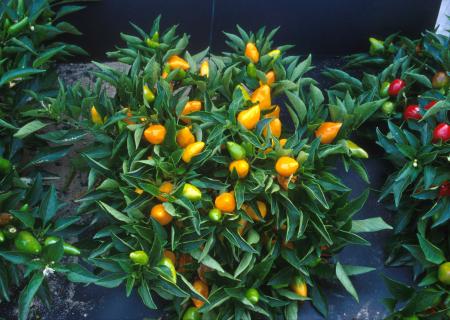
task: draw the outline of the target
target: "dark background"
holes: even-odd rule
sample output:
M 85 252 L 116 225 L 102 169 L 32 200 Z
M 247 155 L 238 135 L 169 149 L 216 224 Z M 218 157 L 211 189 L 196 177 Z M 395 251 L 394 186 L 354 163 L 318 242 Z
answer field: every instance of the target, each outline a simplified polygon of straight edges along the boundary
M 67 39 L 82 46 L 90 53 L 92 57 L 83 59 L 106 60 L 105 52 L 113 50 L 116 45 L 124 45 L 120 38 L 120 32 L 134 33 L 129 21 L 149 32 L 153 19 L 162 13 L 161 25 L 164 29 L 175 24 L 179 24 L 179 31 L 192 35 L 188 50 L 195 52 L 210 46 L 213 52 L 218 53 L 225 49 L 223 31 L 236 32 L 236 23 L 248 30 L 257 31 L 262 25 L 271 28 L 281 26 L 276 41 L 281 44 L 289 43 L 296 46 L 294 50 L 297 54 L 344 55 L 366 50 L 369 36 L 384 37 L 392 33 L 399 32 L 407 36 L 415 37 L 426 29 L 434 29 L 441 0 L 316 0 L 312 1 L 298 0 L 278 0 L 274 1 L 254 0 L 104 0 L 87 4 L 87 8 L 77 14 L 69 16 L 69 20 L 77 26 L 84 35 Z

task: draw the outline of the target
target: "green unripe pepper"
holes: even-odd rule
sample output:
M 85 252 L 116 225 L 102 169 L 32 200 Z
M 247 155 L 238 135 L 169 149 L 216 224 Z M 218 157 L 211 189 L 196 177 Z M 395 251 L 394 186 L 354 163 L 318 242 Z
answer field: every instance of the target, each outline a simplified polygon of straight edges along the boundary
M 159 48 L 160 45 L 159 42 L 155 41 L 155 40 L 148 38 L 147 37 L 146 42 L 147 46 L 154 49 Z
M 369 156 L 367 152 L 362 148 L 352 141 L 350 140 L 345 140 L 341 141 L 350 152 L 350 156 L 356 158 L 360 158 L 367 159 Z
M 129 256 L 130 260 L 136 264 L 141 265 L 147 265 L 149 261 L 149 258 L 146 252 L 140 250 L 138 251 L 134 251 L 129 254 Z
M 145 84 L 143 87 L 143 91 L 144 99 L 148 102 L 150 103 L 154 101 L 155 100 L 155 96 L 154 94 L 149 87 Z
M 187 183 L 185 183 L 183 187 L 182 193 L 183 197 L 184 197 L 192 202 L 201 200 L 202 196 L 202 194 L 200 190 L 195 186 L 191 184 Z
M 257 304 L 259 300 L 259 293 L 256 289 L 252 288 L 251 288 L 247 290 L 245 294 L 246 298 L 253 304 Z
M 28 17 L 24 17 L 23 19 L 16 23 L 12 25 L 8 28 L 8 33 L 10 36 L 14 36 L 21 32 L 23 30 L 28 26 L 29 19 Z
M 384 42 L 375 38 L 371 37 L 372 38 L 369 38 L 370 45 L 369 52 L 370 55 L 375 55 L 384 53 Z
M 247 75 L 251 78 L 256 78 L 257 76 L 256 67 L 253 63 L 249 63 L 246 68 Z
M 0 244 L 4 242 L 5 240 L 5 233 L 4 235 L 3 231 L 0 230 Z
M 386 115 L 391 115 L 395 110 L 395 105 L 394 103 L 390 101 L 385 101 L 387 102 L 384 102 L 381 108 L 382 112 Z
M 30 204 L 26 203 L 22 205 L 19 210 L 21 212 L 27 212 L 29 209 L 29 205 Z
M 160 262 L 159 265 L 160 266 L 164 266 L 168 268 L 170 272 L 170 278 L 172 281 L 172 282 L 176 284 L 177 279 L 176 276 L 176 271 L 172 261 L 168 258 L 167 257 L 163 257 Z
M 222 213 L 218 208 L 214 208 L 210 210 L 208 214 L 210 220 L 214 222 L 220 222 L 222 218 Z
M 389 96 L 388 89 L 389 91 L 390 82 L 384 81 L 386 82 L 383 82 L 380 88 L 380 93 L 379 91 L 380 96 L 384 98 Z
M 64 253 L 68 255 L 80 255 L 80 250 L 74 246 L 68 243 L 64 242 L 63 243 Z M 44 244 L 46 246 L 53 244 L 60 240 L 62 241 L 62 239 L 54 236 L 50 236 L 45 239 Z
M 0 174 L 4 174 L 4 175 L 8 174 L 11 170 L 12 166 L 10 161 L 9 160 L 2 157 L 0 157 Z
M 196 307 L 189 307 L 185 312 L 183 316 L 182 320 L 201 320 L 201 316 Z
M 30 254 L 36 255 L 40 254 L 42 250 L 42 246 L 34 236 L 33 234 L 27 231 L 20 231 L 14 241 L 16 249 L 20 252 Z
M 246 156 L 246 149 L 240 145 L 234 142 L 228 141 L 226 144 L 227 149 L 231 157 L 235 160 L 240 160 L 245 158 Z
M 159 33 L 157 30 L 153 35 L 151 39 L 154 41 L 158 42 L 159 40 Z

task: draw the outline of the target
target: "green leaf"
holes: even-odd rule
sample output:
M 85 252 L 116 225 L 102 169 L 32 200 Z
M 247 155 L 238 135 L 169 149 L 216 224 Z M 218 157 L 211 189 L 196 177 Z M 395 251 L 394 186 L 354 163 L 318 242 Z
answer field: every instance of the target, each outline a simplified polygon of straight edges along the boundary
M 27 285 L 23 290 L 20 295 L 18 305 L 19 303 L 19 313 L 18 320 L 26 320 L 28 317 L 29 309 L 33 299 L 40 287 L 44 279 L 44 275 L 42 271 L 38 270 L 39 271 L 35 272 L 30 281 Z
M 127 223 L 131 223 L 134 221 L 130 217 L 124 214 L 112 207 L 101 201 L 98 202 L 98 203 L 103 210 L 110 214 L 115 218 L 120 221 Z
M 359 302 L 359 299 L 357 293 L 343 267 L 338 261 L 336 264 L 336 275 L 338 279 L 347 291 L 348 292 L 352 295 L 357 302 Z
M 19 129 L 14 135 L 14 137 L 19 139 L 23 139 L 29 135 L 43 128 L 48 125 L 38 120 L 34 120 L 34 121 L 28 123 Z
M 445 261 L 445 256 L 441 249 L 434 245 L 420 234 L 416 234 L 419 241 L 420 246 L 427 260 L 428 261 L 435 264 L 440 264 Z
M 138 289 L 138 292 L 143 302 L 148 308 L 153 309 L 157 309 L 157 307 L 153 300 L 151 295 L 150 290 L 146 281 L 144 279 Z
M 352 220 L 352 226 L 351 231 L 355 233 L 374 232 L 380 231 L 383 230 L 390 230 L 394 228 L 385 222 L 384 221 L 381 217 L 373 217 L 375 218 L 371 218 L 360 220 Z
M 52 184 L 50 188 L 46 193 L 41 203 L 41 205 L 39 209 L 39 215 L 42 219 L 45 225 L 54 217 L 58 209 L 58 203 L 56 190 L 55 185 Z
M 39 54 L 39 56 L 35 59 L 33 63 L 33 67 L 36 68 L 40 67 L 45 64 L 45 63 L 51 59 L 56 55 L 65 49 L 67 47 L 64 45 L 61 46 L 49 49 Z
M 22 69 L 17 69 L 11 70 L 3 74 L 3 75 L 0 79 L 0 87 L 16 79 L 20 79 L 33 75 L 45 72 L 47 71 L 45 70 L 30 68 L 20 68 Z

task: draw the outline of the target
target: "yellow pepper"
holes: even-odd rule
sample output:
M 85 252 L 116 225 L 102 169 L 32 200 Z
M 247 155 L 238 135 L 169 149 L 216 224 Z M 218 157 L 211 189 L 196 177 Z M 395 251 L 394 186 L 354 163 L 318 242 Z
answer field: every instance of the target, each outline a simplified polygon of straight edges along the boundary
M 99 125 L 103 125 L 104 123 L 104 121 L 101 116 L 98 112 L 95 106 L 92 106 L 90 111 L 91 115 L 91 119 L 93 123 Z
M 248 43 L 247 44 L 245 50 L 245 56 L 249 58 L 253 63 L 258 63 L 259 59 L 259 52 L 255 44 L 250 42 Z
M 208 78 L 209 76 L 209 64 L 208 60 L 204 60 L 201 64 L 200 69 L 200 76 L 203 76 Z
M 185 71 L 189 69 L 190 67 L 187 61 L 176 55 L 172 55 L 168 60 L 168 64 L 170 68 L 170 70 L 181 69 Z
M 274 137 L 278 138 L 281 136 L 282 130 L 282 124 L 279 118 L 273 118 L 268 125 L 270 127 L 271 132 Z M 263 130 L 263 136 L 266 137 L 268 133 L 267 127 L 268 126 L 266 125 Z
M 195 138 L 191 131 L 189 127 L 184 127 L 184 128 L 177 131 L 176 138 L 177 144 L 182 148 L 184 148 L 190 144 L 191 144 L 195 142 Z
M 267 85 L 262 85 L 253 92 L 251 97 L 251 101 L 254 103 L 259 103 L 261 110 L 265 110 L 270 108 L 271 106 L 271 91 L 269 86 Z
M 254 106 L 242 111 L 238 113 L 237 121 L 244 127 L 249 130 L 254 129 L 260 119 L 260 107 L 258 104 Z
M 191 162 L 192 158 L 201 153 L 204 148 L 205 144 L 204 142 L 198 141 L 200 142 L 195 142 L 186 146 L 183 152 L 182 156 L 182 160 L 186 163 L 187 163 Z

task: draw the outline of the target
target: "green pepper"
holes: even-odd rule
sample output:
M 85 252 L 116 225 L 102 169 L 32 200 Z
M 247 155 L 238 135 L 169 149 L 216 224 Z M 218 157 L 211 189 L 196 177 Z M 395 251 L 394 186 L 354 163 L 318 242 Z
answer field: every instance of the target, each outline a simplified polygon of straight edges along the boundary
M 384 42 L 375 38 L 371 37 L 372 38 L 369 38 L 370 45 L 369 52 L 370 55 L 375 55 L 384 53 Z
M 259 293 L 256 289 L 252 288 L 251 288 L 247 290 L 245 294 L 246 298 L 253 304 L 257 304 L 259 300 Z
M 249 63 L 246 68 L 247 75 L 251 78 L 255 78 L 257 77 L 256 66 L 255 67 L 254 63 Z
M 68 255 L 80 255 L 80 250 L 74 246 L 68 243 L 64 242 L 63 243 L 64 253 Z M 62 239 L 54 236 L 50 236 L 45 239 L 44 244 L 46 246 L 53 244 L 59 241 L 60 239 L 62 242 Z
M 388 92 L 390 84 L 391 83 L 386 81 L 384 82 L 383 82 L 380 88 L 379 95 L 380 93 L 380 96 L 384 98 L 389 96 L 389 92 Z
M 184 314 L 182 320 L 201 320 L 201 316 L 197 308 L 192 306 L 187 309 Z
M 21 212 L 28 212 L 29 208 L 29 204 L 27 203 L 26 203 L 22 205 L 19 210 Z
M 240 145 L 234 142 L 229 141 L 226 143 L 227 149 L 231 157 L 235 160 L 240 160 L 245 158 L 246 156 L 246 149 Z
M 210 210 L 208 214 L 210 220 L 214 222 L 220 222 L 222 218 L 222 213 L 218 208 L 214 208 Z
M 186 73 L 187 74 L 185 70 L 181 69 L 177 69 L 177 75 L 175 76 L 175 80 L 182 80 L 186 77 Z
M 34 236 L 33 234 L 27 231 L 20 231 L 14 241 L 16 249 L 20 252 L 21 252 L 29 254 L 38 255 L 42 250 L 42 246 Z
M 153 35 L 151 39 L 154 41 L 158 42 L 159 40 L 159 33 L 157 30 Z
M 177 278 L 176 271 L 172 261 L 168 258 L 167 257 L 163 257 L 159 263 L 159 266 L 163 266 L 169 269 L 170 273 L 170 277 L 172 281 L 172 282 L 176 284 Z
M 28 17 L 24 17 L 23 19 L 16 23 L 12 25 L 8 28 L 8 33 L 10 36 L 14 36 L 21 32 L 23 29 L 27 27 L 29 20 L 29 18 Z
M 155 96 L 154 94 L 149 87 L 145 84 L 143 87 L 143 91 L 144 99 L 148 102 L 150 103 L 154 101 L 155 100 Z
M 0 230 L 0 244 L 4 242 L 5 240 L 5 233 L 4 235 L 3 231 Z
M 394 103 L 390 101 L 385 101 L 387 102 L 384 102 L 381 108 L 382 112 L 386 115 L 391 115 L 395 110 L 395 105 Z
M 201 200 L 202 196 L 202 194 L 200 190 L 195 186 L 191 184 L 187 183 L 185 183 L 183 187 L 182 193 L 183 197 L 191 201 L 197 201 Z
M 344 140 L 342 142 L 349 151 L 350 152 L 350 156 L 356 158 L 360 158 L 367 159 L 369 156 L 367 152 L 362 148 L 352 141 L 350 140 Z
M 155 41 L 155 40 L 148 38 L 147 37 L 146 42 L 147 46 L 154 49 L 159 48 L 160 45 L 159 42 Z
M 4 174 L 4 175 L 8 174 L 11 170 L 12 166 L 10 161 L 9 160 L 2 157 L 0 157 L 0 174 Z
M 149 261 L 149 258 L 146 252 L 140 250 L 138 251 L 134 251 L 129 254 L 129 256 L 130 260 L 136 264 L 141 265 L 147 265 Z

